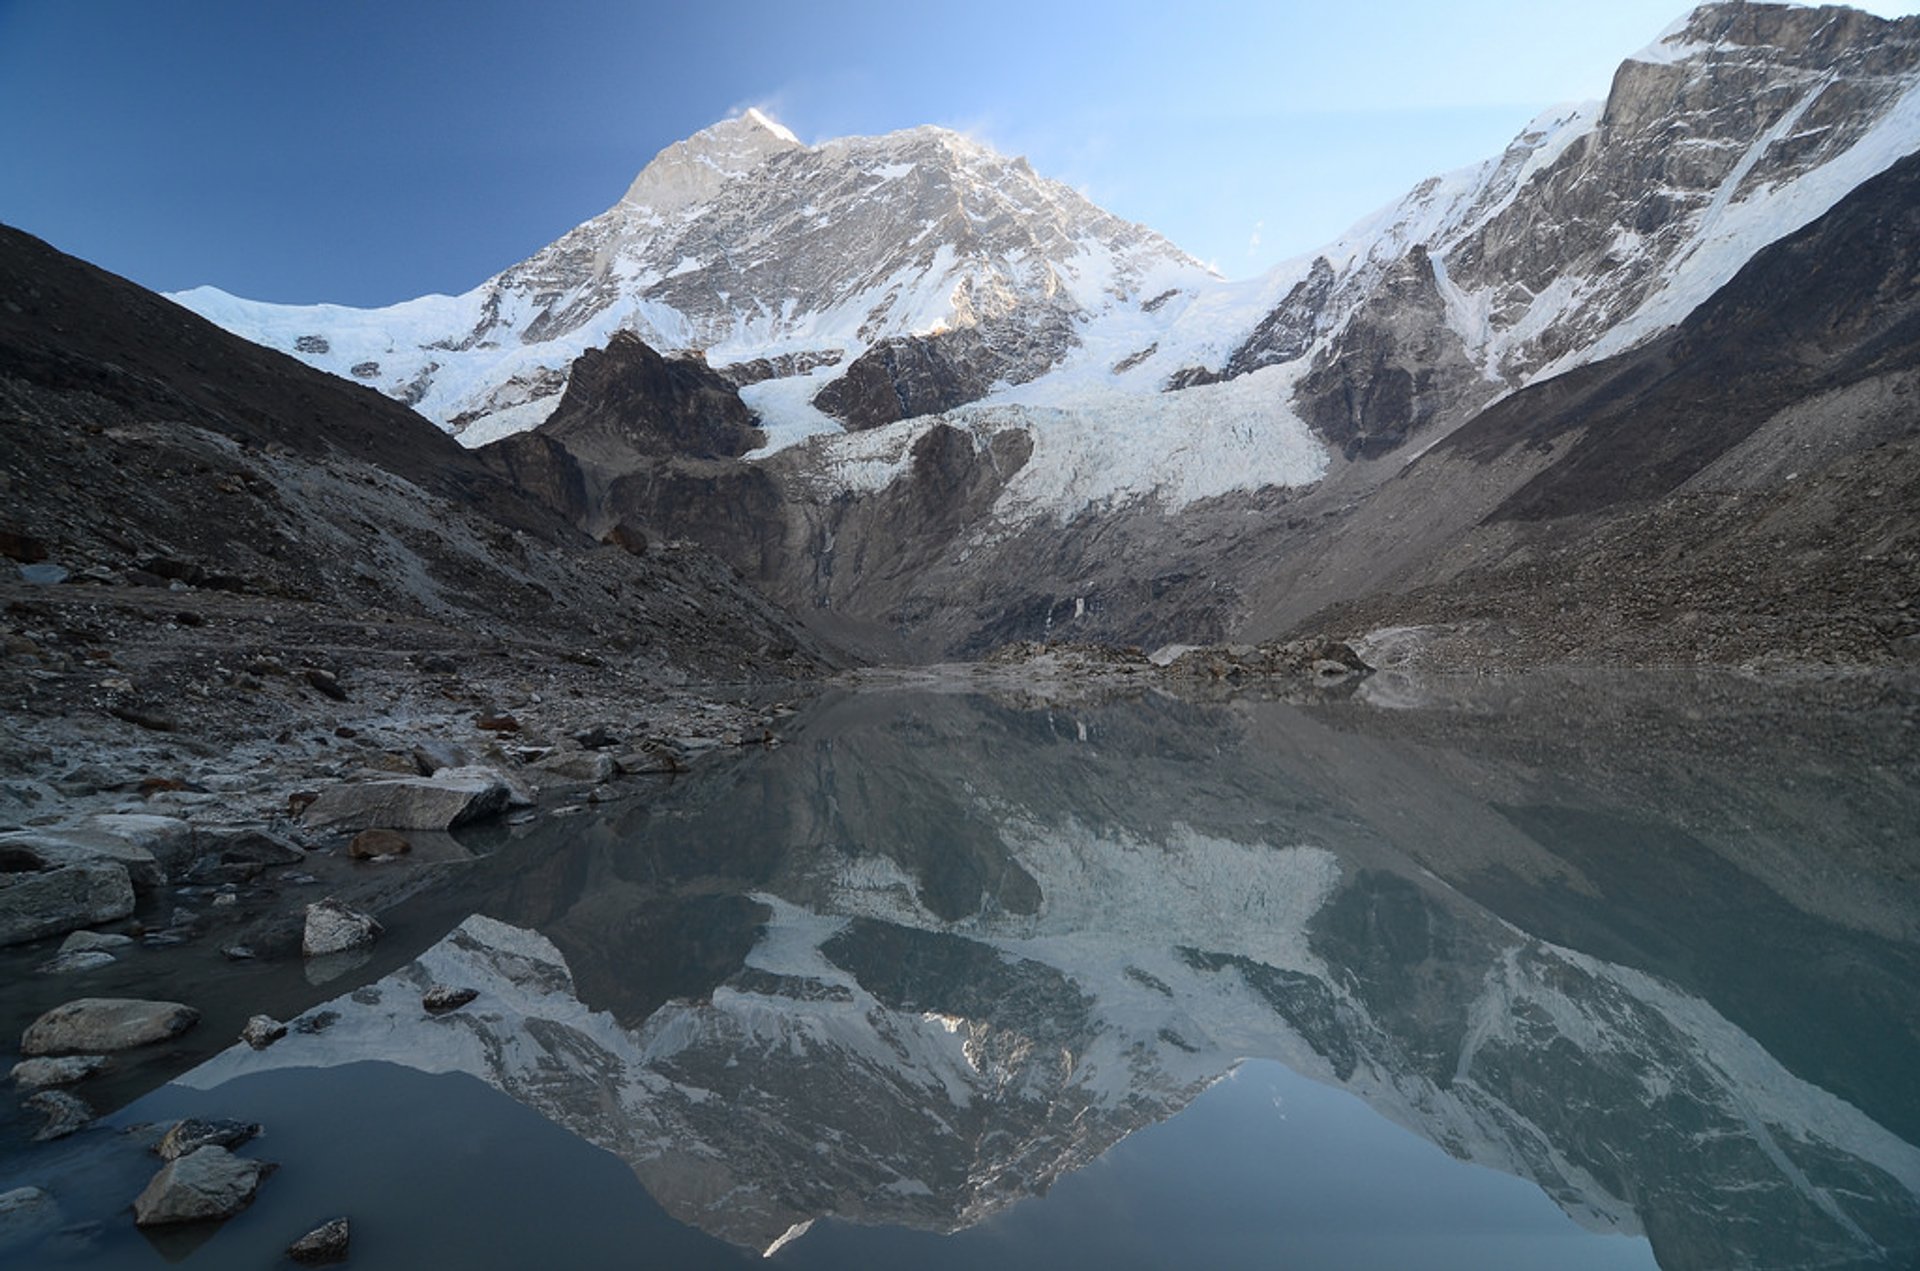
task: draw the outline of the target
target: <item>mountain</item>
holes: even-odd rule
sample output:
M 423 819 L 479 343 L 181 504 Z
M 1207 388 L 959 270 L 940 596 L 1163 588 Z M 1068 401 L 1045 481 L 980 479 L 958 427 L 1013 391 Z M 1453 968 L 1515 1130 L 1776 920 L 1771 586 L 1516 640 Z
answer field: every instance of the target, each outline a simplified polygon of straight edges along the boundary
M 0 531 L 10 655 L 3 676 L 12 713 L 4 751 L 10 771 L 58 780 L 96 743 L 116 768 L 137 761 L 144 735 L 206 736 L 229 743 L 311 719 L 349 696 L 373 709 L 425 697 L 452 711 L 471 694 L 503 695 L 533 667 L 577 667 L 577 677 L 643 698 L 687 679 L 776 678 L 830 661 L 821 647 L 708 553 L 648 546 L 629 534 L 621 546 L 598 543 L 400 403 L 234 336 L 174 304 L 6 226 L 0 230 Z M 326 673 L 327 690 L 306 693 L 302 666 Z
M 939 344 L 942 333 L 972 332 L 992 348 L 995 378 L 1030 379 L 1050 368 L 1076 343 L 1076 325 L 1210 280 L 1206 270 L 1155 234 L 1105 213 L 1072 190 L 953 131 L 924 127 L 876 138 L 846 138 L 810 148 L 755 110 L 668 147 L 643 170 L 620 201 L 533 256 L 459 297 L 428 297 L 375 311 L 254 304 L 205 287 L 174 297 L 230 329 L 400 397 L 473 444 L 531 427 L 553 411 L 574 358 L 623 329 L 664 350 L 700 350 L 716 365 L 740 364 L 741 380 L 780 380 L 749 396 L 790 436 L 841 426 L 809 404 L 829 379 L 906 341 Z M 872 403 L 827 406 L 863 425 L 879 420 Z
M 494 437 L 489 459 L 595 534 L 623 521 L 704 543 L 829 637 L 879 657 L 966 657 L 1008 640 L 1066 636 L 1140 644 L 1268 638 L 1369 594 L 1432 583 L 1513 544 L 1495 535 L 1455 541 L 1539 469 L 1539 446 L 1463 467 L 1438 444 L 1479 415 L 1592 367 L 1635 357 L 1735 281 L 1764 248 L 1816 223 L 1920 145 L 1920 19 L 1885 20 L 1844 8 L 1728 3 L 1699 7 L 1621 65 L 1606 101 L 1547 111 L 1488 162 L 1429 180 L 1325 249 L 1246 283 L 1212 279 L 1164 242 L 963 138 L 930 129 L 805 147 L 757 113 L 723 123 L 662 153 L 616 207 L 468 295 L 366 312 L 253 305 L 202 291 L 181 298 L 234 329 L 346 372 L 364 363 L 472 444 Z M 727 452 L 622 441 L 653 360 L 714 378 L 706 399 L 731 432 Z M 1767 407 L 1781 422 L 1748 443 L 1752 484 L 1806 475 L 1772 461 L 1808 445 L 1826 463 L 1896 438 L 1898 426 L 1831 434 L 1790 408 L 1820 388 L 1803 376 Z M 1598 656 L 1730 660 L 1787 649 L 1781 622 L 1663 654 L 1643 606 L 1631 637 Z M 1663 467 L 1675 449 L 1623 444 L 1610 463 L 1647 469 L 1581 515 L 1601 518 L 1693 474 Z M 1765 304 L 1745 302 L 1714 343 L 1724 384 L 1745 384 L 1749 344 L 1765 344 Z M 1579 653 L 1599 627 L 1583 620 L 1503 649 L 1509 657 Z M 1912 289 L 1897 260 L 1869 254 L 1849 276 L 1895 303 Z M 1779 307 L 1818 300 L 1819 275 L 1775 276 Z M 1852 635 L 1829 651 L 1846 659 L 1896 657 L 1879 639 Z M 1831 615 L 1849 597 L 1827 590 L 1800 607 L 1807 624 Z M 1830 534 L 1806 546 L 1823 560 L 1856 547 Z M 1392 614 L 1378 607 L 1330 611 L 1330 622 Z M 1592 563 L 1603 584 L 1627 563 L 1610 555 Z

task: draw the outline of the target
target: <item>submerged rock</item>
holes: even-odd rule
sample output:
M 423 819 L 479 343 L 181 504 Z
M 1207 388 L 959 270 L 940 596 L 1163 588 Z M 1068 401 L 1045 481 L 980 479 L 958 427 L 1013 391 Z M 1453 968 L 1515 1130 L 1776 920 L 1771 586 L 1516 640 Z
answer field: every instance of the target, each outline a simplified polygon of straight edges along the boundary
M 162 1167 L 134 1202 L 136 1225 L 147 1227 L 206 1220 L 223 1220 L 237 1213 L 252 1201 L 262 1179 L 276 1167 L 270 1163 L 238 1157 L 218 1145 L 201 1146 Z
M 25 1030 L 20 1047 L 24 1057 L 72 1054 L 92 1054 L 125 1050 L 171 1038 L 185 1031 L 199 1020 L 199 1012 L 180 1003 L 132 999 L 82 998 L 62 1005 L 41 1015 Z
M 59 1207 L 50 1194 L 38 1187 L 23 1186 L 0 1193 L 0 1252 L 16 1248 L 33 1242 L 59 1225 Z
M 107 1067 L 110 1062 L 104 1055 L 74 1055 L 65 1057 L 27 1059 L 15 1064 L 10 1073 L 11 1079 L 16 1086 L 25 1090 L 35 1090 L 74 1084 Z
M 308 957 L 317 957 L 362 947 L 372 943 L 382 929 L 377 920 L 330 897 L 307 906 L 301 952 Z
M 346 1216 L 329 1221 L 303 1236 L 288 1247 L 287 1254 L 293 1261 L 307 1265 L 317 1265 L 344 1260 L 348 1256 L 350 1239 L 350 1224 Z
M 70 974 L 94 969 L 114 963 L 117 959 L 110 953 L 100 950 L 82 950 L 73 952 L 61 952 L 35 969 L 41 974 Z
M 33 1136 L 36 1142 L 51 1141 L 69 1136 L 84 1128 L 94 1120 L 94 1113 L 91 1107 L 77 1096 L 63 1090 L 44 1090 L 25 1099 L 25 1106 L 42 1114 L 46 1119 L 45 1125 Z
M 412 845 L 407 837 L 394 830 L 376 828 L 361 831 L 349 842 L 348 855 L 355 859 L 369 859 L 402 855 L 410 852 Z
M 164 1159 L 172 1162 L 208 1145 L 228 1149 L 237 1148 L 260 1134 L 262 1125 L 234 1120 L 213 1121 L 189 1118 L 175 1123 L 163 1136 L 153 1150 Z

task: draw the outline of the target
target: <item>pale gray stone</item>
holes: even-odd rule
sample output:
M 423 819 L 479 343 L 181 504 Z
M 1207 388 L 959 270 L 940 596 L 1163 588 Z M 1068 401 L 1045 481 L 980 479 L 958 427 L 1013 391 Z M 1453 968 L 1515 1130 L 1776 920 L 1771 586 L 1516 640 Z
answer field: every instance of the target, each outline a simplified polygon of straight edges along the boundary
M 382 929 L 376 920 L 329 897 L 307 906 L 301 951 L 308 957 L 318 957 L 342 952 L 371 944 Z
M 305 810 L 303 821 L 307 827 L 350 832 L 370 828 L 441 830 L 496 814 L 508 806 L 513 793 L 501 775 L 485 767 L 448 768 L 431 777 L 415 777 L 345 783 L 329 787 Z
M 163 1166 L 134 1202 L 136 1224 L 143 1227 L 229 1218 L 251 1202 L 262 1179 L 275 1167 L 268 1163 L 236 1156 L 220 1146 L 203 1146 Z
M 21 1042 L 21 1054 L 31 1057 L 70 1054 L 95 1054 L 129 1049 L 177 1036 L 198 1021 L 199 1012 L 179 1003 L 132 999 L 83 998 L 62 1005 L 41 1015 L 26 1030 Z
M 96 859 L 44 871 L 0 874 L 0 946 L 19 944 L 128 916 L 135 907 L 133 886 L 124 866 L 110 860 Z

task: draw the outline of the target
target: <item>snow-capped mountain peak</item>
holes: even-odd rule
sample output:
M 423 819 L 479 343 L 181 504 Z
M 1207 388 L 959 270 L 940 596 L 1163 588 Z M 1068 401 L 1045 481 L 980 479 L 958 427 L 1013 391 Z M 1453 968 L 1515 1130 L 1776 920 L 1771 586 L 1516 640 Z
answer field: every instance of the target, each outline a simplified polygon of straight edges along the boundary
M 638 174 L 620 204 L 665 216 L 713 197 L 725 183 L 751 173 L 773 156 L 790 150 L 805 149 L 793 133 L 754 107 L 740 115 L 717 123 L 664 149 Z

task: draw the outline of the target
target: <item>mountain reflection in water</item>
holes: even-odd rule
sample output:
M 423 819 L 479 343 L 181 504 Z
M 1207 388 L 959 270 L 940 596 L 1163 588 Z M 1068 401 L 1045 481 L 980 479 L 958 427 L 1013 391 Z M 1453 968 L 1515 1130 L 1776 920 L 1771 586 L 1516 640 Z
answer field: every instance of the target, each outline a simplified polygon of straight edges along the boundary
M 624 1161 L 673 1217 L 751 1251 L 802 1243 L 814 1219 L 942 1232 L 971 1228 L 1179 1111 L 1245 1059 L 1266 1059 L 1348 1092 L 1457 1157 L 1531 1181 L 1585 1230 L 1646 1236 L 1662 1267 L 1904 1264 L 1920 1253 L 1920 901 L 1911 838 L 1920 818 L 1911 711 L 1898 696 L 1829 715 L 1756 690 L 1645 679 L 1478 684 L 1446 701 L 1191 703 L 1153 697 L 1069 705 L 957 692 L 871 691 L 830 697 L 796 722 L 783 748 L 721 766 L 596 821 L 549 822 L 485 907 L 407 968 L 328 1005 L 338 1022 L 257 1053 L 236 1046 L 184 1078 L 201 1089 L 262 1070 L 373 1059 L 476 1075 Z M 429 1018 L 417 990 L 436 981 L 481 990 L 464 1011 Z

